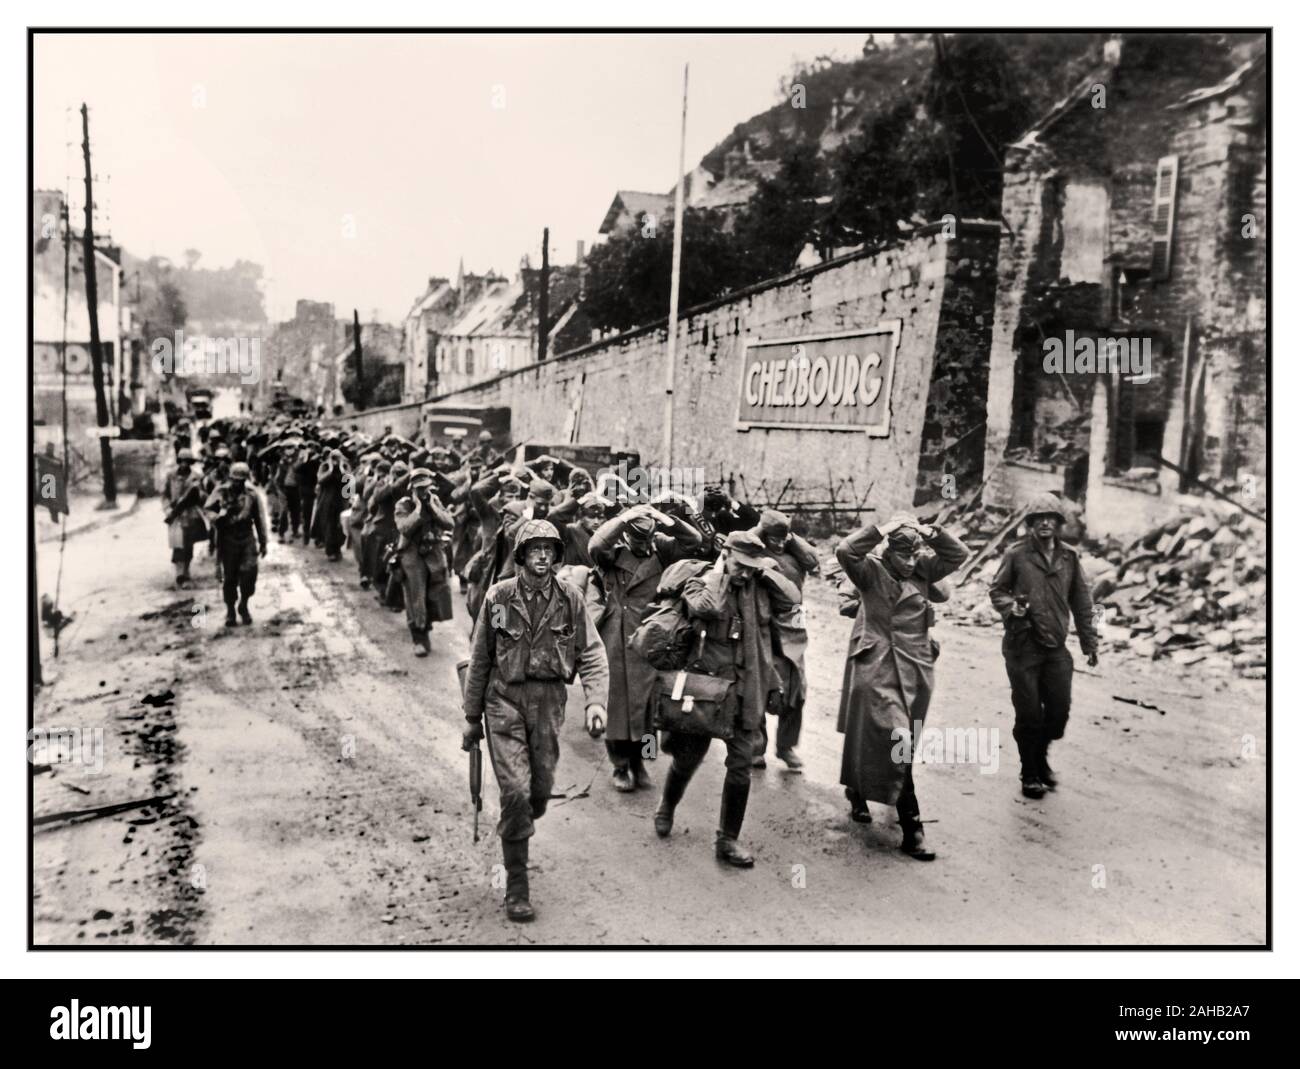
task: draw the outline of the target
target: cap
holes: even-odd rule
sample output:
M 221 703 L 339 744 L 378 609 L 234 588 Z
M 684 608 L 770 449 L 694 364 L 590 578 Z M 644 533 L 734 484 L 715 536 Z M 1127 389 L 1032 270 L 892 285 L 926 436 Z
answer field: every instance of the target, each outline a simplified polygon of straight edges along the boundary
M 421 467 L 414 470 L 410 473 L 409 482 L 410 488 L 414 489 L 423 486 L 433 485 L 436 481 L 434 473 L 429 469 Z
M 579 508 L 582 512 L 598 512 L 602 514 L 607 510 L 608 504 L 606 500 L 594 491 L 590 491 L 579 498 L 578 502 Z
M 634 537 L 643 540 L 648 538 L 654 533 L 656 524 L 652 516 L 644 515 L 639 515 L 628 521 L 626 528 Z
M 888 537 L 889 549 L 909 551 L 915 551 L 924 544 L 924 539 L 916 528 L 909 526 L 905 526 L 892 531 Z
M 785 538 L 790 532 L 791 526 L 789 518 L 783 513 L 775 509 L 769 508 L 762 511 L 758 526 L 759 537 L 772 537 Z
M 737 562 L 755 567 L 760 567 L 771 561 L 771 557 L 758 534 L 753 531 L 735 531 L 726 536 L 724 547 Z
M 533 479 L 529 484 L 529 495 L 550 498 L 554 496 L 556 492 L 556 487 L 549 482 L 539 477 Z

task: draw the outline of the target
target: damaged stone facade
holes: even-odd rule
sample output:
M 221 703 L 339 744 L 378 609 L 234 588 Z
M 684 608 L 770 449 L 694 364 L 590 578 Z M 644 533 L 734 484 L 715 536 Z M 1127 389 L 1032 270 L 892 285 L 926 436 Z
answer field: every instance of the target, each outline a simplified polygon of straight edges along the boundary
M 989 500 L 1009 504 L 1038 489 L 1052 489 L 1085 505 L 1091 533 L 1144 523 L 1177 507 L 1182 494 L 1203 492 L 1197 480 L 1263 504 L 1266 480 L 1267 102 L 1265 40 L 1261 34 L 1160 34 L 1114 39 L 1090 79 L 1008 151 L 1002 211 L 1011 232 L 1002 239 L 990 373 L 986 461 Z M 1044 359 L 1050 351 L 1121 352 L 1128 345 L 1137 359 L 1118 370 L 1077 362 L 1064 370 Z

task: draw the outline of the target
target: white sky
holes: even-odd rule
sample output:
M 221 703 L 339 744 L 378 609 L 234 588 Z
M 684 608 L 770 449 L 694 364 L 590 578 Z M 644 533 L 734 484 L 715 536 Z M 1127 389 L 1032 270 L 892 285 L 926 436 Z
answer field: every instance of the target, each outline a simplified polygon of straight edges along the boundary
M 271 313 L 286 318 L 298 297 L 332 301 L 345 316 L 352 307 L 397 322 L 433 274 L 453 277 L 462 254 L 467 270 L 514 273 L 524 253 L 539 263 L 542 226 L 550 225 L 555 262 L 572 262 L 576 240 L 591 241 L 614 192 L 620 188 L 667 191 L 675 180 L 683 62 L 691 62 L 687 169 L 740 122 L 775 103 L 778 81 L 797 57 L 858 55 L 865 34 L 569 35 L 72 35 L 36 37 L 34 66 L 34 167 L 37 188 L 63 188 L 68 167 L 80 175 L 80 102 L 89 103 L 94 166 L 104 192 L 95 194 L 101 213 L 108 208 L 113 237 L 135 255 L 163 254 L 182 264 L 184 248 L 199 248 L 208 267 L 244 258 L 261 263 L 270 277 Z M 351 218 L 356 236 L 345 237 L 346 216 Z M 506 106 L 492 107 L 497 86 Z

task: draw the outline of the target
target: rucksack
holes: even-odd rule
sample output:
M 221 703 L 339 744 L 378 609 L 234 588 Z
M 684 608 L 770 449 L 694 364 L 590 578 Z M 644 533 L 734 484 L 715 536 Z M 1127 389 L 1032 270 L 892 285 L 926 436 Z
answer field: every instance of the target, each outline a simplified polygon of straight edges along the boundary
M 663 572 L 656 595 L 656 601 L 631 637 L 630 646 L 649 664 L 659 670 L 676 670 L 684 667 L 690 655 L 695 636 L 681 595 L 688 580 L 702 574 L 711 567 L 710 562 L 690 559 L 676 562 Z

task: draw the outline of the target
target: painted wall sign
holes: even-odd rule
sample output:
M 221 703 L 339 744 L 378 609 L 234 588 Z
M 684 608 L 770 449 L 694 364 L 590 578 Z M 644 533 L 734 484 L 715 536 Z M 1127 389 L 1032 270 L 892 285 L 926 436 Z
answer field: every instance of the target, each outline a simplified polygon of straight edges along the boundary
M 781 428 L 861 431 L 876 437 L 888 437 L 890 424 L 890 393 L 902 321 L 893 319 L 870 328 L 835 334 L 752 341 L 746 344 L 742 359 L 736 427 L 744 432 L 752 428 Z

